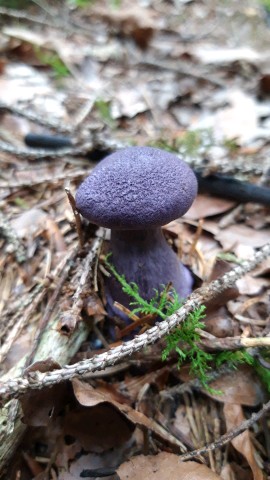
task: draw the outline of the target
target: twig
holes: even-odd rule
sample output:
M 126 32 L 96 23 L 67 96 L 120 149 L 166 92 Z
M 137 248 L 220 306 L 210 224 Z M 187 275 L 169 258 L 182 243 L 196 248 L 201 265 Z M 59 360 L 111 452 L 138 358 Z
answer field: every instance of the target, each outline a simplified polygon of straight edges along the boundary
M 79 278 L 78 285 L 76 290 L 72 298 L 72 307 L 66 311 L 61 314 L 61 323 L 71 318 L 75 324 L 78 320 L 83 306 L 83 300 L 91 288 L 91 285 L 89 281 L 89 277 L 90 273 L 93 280 L 94 272 L 94 261 L 100 249 L 103 239 L 102 237 L 98 237 L 94 242 L 89 252 L 86 257 L 82 263 L 78 274 Z
M 249 419 L 244 421 L 240 425 L 223 435 L 217 440 L 205 446 L 188 453 L 182 455 L 178 458 L 182 461 L 186 461 L 198 456 L 203 455 L 215 449 L 220 448 L 230 442 L 231 440 L 239 435 L 249 428 L 256 422 L 262 418 L 270 409 L 270 401 L 268 401 L 257 413 L 253 413 Z
M 17 156 L 28 159 L 33 160 L 41 159 L 51 157 L 57 158 L 65 156 L 75 156 L 79 155 L 84 156 L 85 154 L 93 149 L 93 142 L 88 142 L 83 145 L 79 147 L 70 147 L 51 149 L 28 149 L 15 147 L 8 143 L 0 141 L 0 151 Z
M 77 209 L 76 210 L 76 205 L 74 197 L 71 193 L 69 188 L 67 187 L 66 186 L 65 190 L 69 203 L 73 212 L 74 217 L 75 221 L 76 229 L 77 231 L 79 244 L 81 249 L 83 248 L 84 242 L 83 234 L 82 229 L 81 218 L 79 213 Z
M 98 238 L 94 241 L 88 254 L 80 266 L 79 272 L 73 280 L 76 284 L 76 278 L 79 277 L 78 287 L 72 298 L 72 308 L 65 312 L 61 313 L 60 318 L 60 324 L 64 318 L 71 318 L 74 329 L 79 319 L 82 308 L 82 303 L 81 298 L 83 294 L 84 290 L 89 290 L 89 286 L 87 282 L 88 277 L 93 274 L 93 270 L 91 267 L 99 249 L 102 239 Z M 63 270 L 62 275 L 55 291 L 48 303 L 45 312 L 39 325 L 39 331 L 32 343 L 32 350 L 30 355 L 26 362 L 27 367 L 32 361 L 36 351 L 42 333 L 49 321 L 52 313 L 54 310 L 56 305 L 56 301 L 60 293 L 68 275 L 72 265 L 72 261 L 78 253 L 78 248 L 76 248 L 73 255 L 70 257 L 65 269 Z
M 36 16 L 29 14 L 29 12 L 22 10 L 9 9 L 4 7 L 0 7 L 0 15 L 4 15 L 21 21 L 25 20 L 25 21 L 37 24 L 42 26 L 49 27 L 59 30 L 63 30 L 69 33 L 75 33 L 84 34 L 84 36 L 92 38 L 91 33 L 88 26 L 81 25 L 77 25 L 74 21 L 68 24 L 65 22 L 59 21 L 60 17 L 57 13 L 52 17 L 51 15 L 52 21 L 48 20 L 48 14 L 45 19 L 40 16 Z M 55 19 L 58 19 L 56 24 Z
M 217 350 L 226 351 L 237 350 L 242 348 L 263 347 L 270 346 L 270 337 L 239 337 L 241 336 L 231 337 L 219 338 L 203 330 L 197 329 L 201 337 L 200 344 L 203 347 L 213 350 Z
M 57 266 L 51 274 L 45 278 L 42 284 L 37 285 L 32 294 L 22 304 L 22 308 L 18 308 L 18 312 L 12 317 L 12 328 L 8 333 L 3 344 L 0 349 L 0 365 L 8 352 L 12 344 L 21 332 L 25 325 L 27 325 L 32 314 L 37 311 L 38 306 L 45 296 L 48 290 L 51 285 L 63 271 L 68 273 L 71 263 L 70 263 L 76 256 L 78 252 L 78 246 L 69 251 L 62 261 Z M 32 352 L 34 349 L 33 344 L 32 346 Z M 49 320 L 49 317 L 46 322 Z
M 104 353 L 95 356 L 90 359 L 71 365 L 67 365 L 60 369 L 45 373 L 36 372 L 16 378 L 0 384 L 0 397 L 3 400 L 16 397 L 33 389 L 40 389 L 46 386 L 53 385 L 77 377 L 82 377 L 90 372 L 103 369 L 109 365 L 113 365 L 136 352 L 157 341 L 166 335 L 178 325 L 184 321 L 188 314 L 195 310 L 201 305 L 233 285 L 240 278 L 253 269 L 270 255 L 270 242 L 255 253 L 254 257 L 248 261 L 244 261 L 233 269 L 220 278 L 197 290 L 191 295 L 183 306 L 175 313 L 162 322 L 158 323 L 153 327 L 144 333 Z
M 21 181 L 14 181 L 0 182 L 0 188 L 7 189 L 14 188 L 31 187 L 45 183 L 56 183 L 65 180 L 72 180 L 80 178 L 85 176 L 85 170 L 79 169 L 80 170 L 75 170 L 67 172 L 62 172 L 58 174 L 45 176 L 37 175 L 35 179 L 31 179 L 30 172 L 29 174 L 30 178 L 19 180 Z
M 29 366 L 32 362 L 38 346 L 41 335 L 46 326 L 49 321 L 53 311 L 55 309 L 57 300 L 61 292 L 65 282 L 69 274 L 72 264 L 70 260 L 67 263 L 59 279 L 55 289 L 48 303 L 45 311 L 38 326 L 38 330 L 35 335 L 31 344 L 31 350 L 29 355 L 25 362 L 25 367 Z M 72 256 L 74 259 L 77 253 L 77 248 Z
M 195 378 L 181 384 L 178 384 L 172 387 L 162 391 L 160 393 L 161 398 L 168 398 L 181 395 L 184 393 L 189 392 L 193 389 L 197 389 L 202 390 L 204 387 L 201 382 L 198 378 Z M 209 384 L 224 375 L 232 372 L 232 368 L 227 365 L 224 365 L 216 370 L 211 371 L 208 375 L 208 380 Z
M 25 262 L 26 258 L 26 251 L 24 247 L 13 228 L 10 224 L 7 218 L 0 211 L 0 231 L 12 248 L 12 253 L 14 252 L 16 259 L 18 263 L 22 263 Z
M 0 102 L 0 112 L 2 111 L 18 116 L 25 118 L 34 123 L 45 127 L 52 130 L 63 133 L 72 133 L 73 129 L 73 125 L 62 125 L 56 120 L 48 120 L 41 116 L 33 112 L 29 111 L 27 107 L 22 108 L 17 106 L 16 107 Z M 0 6 L 0 14 L 3 9 Z

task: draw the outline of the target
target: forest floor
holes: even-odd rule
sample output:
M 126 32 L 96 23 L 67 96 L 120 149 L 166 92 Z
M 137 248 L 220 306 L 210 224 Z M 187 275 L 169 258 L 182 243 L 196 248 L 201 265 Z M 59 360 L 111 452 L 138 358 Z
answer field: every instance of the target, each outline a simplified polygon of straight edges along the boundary
M 270 307 L 269 212 L 270 134 L 270 2 L 250 0 L 243 2 L 232 0 L 138 0 L 108 0 L 24 1 L 0 1 L 0 310 L 1 314 L 0 349 L 0 478 L 11 480 L 74 480 L 80 478 L 136 479 L 249 480 L 270 479 Z M 96 164 L 109 153 L 129 145 L 159 147 L 181 156 L 203 178 L 209 178 L 188 213 L 163 228 L 166 239 L 194 276 L 196 290 L 171 319 L 154 325 L 154 316 L 145 318 L 137 339 L 138 323 L 125 339 L 122 322 L 107 315 L 102 276 L 108 274 L 103 254 L 108 248 L 109 232 L 80 220 L 72 204 L 78 186 Z M 173 344 L 172 334 L 179 323 L 179 340 L 165 360 L 163 350 Z M 223 181 L 213 195 L 214 178 Z M 200 305 L 207 306 L 204 319 Z M 208 283 L 221 277 L 220 283 Z M 55 145 L 55 136 L 62 138 Z

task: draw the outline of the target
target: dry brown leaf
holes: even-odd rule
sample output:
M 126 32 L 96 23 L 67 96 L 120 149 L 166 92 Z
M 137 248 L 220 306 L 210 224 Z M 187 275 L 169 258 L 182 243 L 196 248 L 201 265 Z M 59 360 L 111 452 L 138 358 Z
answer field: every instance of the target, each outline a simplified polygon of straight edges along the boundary
M 188 420 L 186 408 L 184 405 L 180 405 L 176 410 L 173 422 L 173 426 L 180 432 L 188 438 L 191 438 L 191 428 L 190 423 Z
M 206 308 L 207 308 L 207 312 L 211 312 L 216 311 L 217 307 L 225 305 L 228 301 L 237 298 L 239 294 L 239 292 L 236 286 L 227 289 L 222 293 L 217 295 L 212 299 L 208 302 L 205 302 Z M 221 259 L 216 259 L 209 277 L 207 280 L 209 282 L 217 279 L 232 269 L 232 264 L 228 262 Z
M 164 389 L 166 384 L 167 379 L 171 369 L 167 366 L 162 368 L 161 368 L 139 376 L 126 376 L 124 382 L 122 382 L 122 386 L 125 390 L 124 391 L 128 393 L 129 397 L 135 402 L 139 393 L 143 387 L 147 384 L 151 384 L 157 386 L 159 390 Z
M 255 375 L 253 370 L 249 366 L 243 365 L 236 370 L 224 375 L 211 383 L 211 388 L 222 391 L 222 395 L 217 395 L 206 392 L 208 396 L 226 404 L 236 404 L 250 406 L 256 406 L 263 402 L 264 398 L 264 393 L 260 382 L 257 375 Z
M 52 218 L 48 217 L 47 218 L 45 222 L 46 235 L 56 251 L 61 252 L 66 251 L 66 246 L 64 238 L 56 222 Z
M 207 313 L 204 320 L 205 326 L 205 330 L 210 333 L 216 337 L 221 338 L 229 337 L 233 336 L 234 331 L 232 319 L 229 316 L 225 307 L 220 307 L 215 311 Z
M 250 246 L 255 247 L 259 247 L 263 245 L 269 241 L 269 229 L 255 230 L 249 227 L 244 224 L 234 224 L 219 232 L 215 237 L 221 244 L 225 250 L 229 250 L 235 252 L 235 247 L 238 246 L 238 252 L 241 251 L 241 244 Z
M 90 408 L 79 407 L 66 415 L 64 426 L 65 433 L 79 440 L 82 446 L 86 451 L 90 451 L 100 453 L 115 447 L 119 447 L 129 440 L 133 432 L 135 427 L 131 421 L 110 403 L 103 403 Z
M 252 443 L 250 431 L 246 430 L 246 431 L 236 437 L 232 440 L 232 444 L 236 450 L 242 454 L 246 459 L 253 473 L 254 480 L 263 480 L 264 476 L 262 471 L 256 459 L 258 455 Z M 233 404 L 224 404 L 224 412 L 227 430 L 235 428 L 242 423 L 245 419 L 241 405 Z
M 28 238 L 35 234 L 40 228 L 44 226 L 44 224 L 49 217 L 47 213 L 42 210 L 34 207 L 26 211 L 21 214 L 11 222 L 12 227 L 20 238 Z
M 222 199 L 221 198 L 213 197 L 207 195 L 199 194 L 196 198 L 191 207 L 188 211 L 183 217 L 184 218 L 195 220 L 221 214 L 233 208 L 236 204 L 234 201 Z
M 100 298 L 96 292 L 91 292 L 87 297 L 84 302 L 84 309 L 89 317 L 94 317 L 94 320 L 98 321 L 104 318 L 104 316 L 108 314 L 104 308 L 104 307 Z
M 125 416 L 132 424 L 148 430 L 150 431 L 164 442 L 179 450 L 180 449 L 184 450 L 182 443 L 165 430 L 162 426 L 156 423 L 153 419 L 149 418 L 142 413 L 135 410 L 127 404 L 122 404 L 114 400 L 114 395 L 110 392 L 99 391 L 91 386 L 75 378 L 72 382 L 75 396 L 82 406 L 91 407 L 105 403 L 109 403 Z
M 264 287 L 269 287 L 270 285 L 270 280 L 266 278 L 254 278 L 254 277 L 250 275 L 246 275 L 245 277 L 237 281 L 237 286 L 239 290 L 239 293 L 245 295 L 258 295 L 263 292 Z
M 152 480 L 162 480 L 166 479 L 175 480 L 217 480 L 222 478 L 210 470 L 207 466 L 190 461 L 184 463 L 180 461 L 178 456 L 167 452 L 162 452 L 155 456 L 146 456 L 140 455 L 132 458 L 128 461 L 122 464 L 117 470 L 120 480 L 139 480 L 143 479 Z
M 124 5 L 119 9 L 115 10 L 99 5 L 91 9 L 91 15 L 99 17 L 111 23 L 116 27 L 119 28 L 122 33 L 127 36 L 131 36 L 141 48 L 146 48 L 155 30 L 160 22 L 154 10 L 152 9 L 143 8 L 138 5 L 131 7 L 132 6 L 125 7 Z
M 230 92 L 228 95 L 227 101 L 230 105 L 218 110 L 215 116 L 214 133 L 216 138 L 221 139 L 236 139 L 238 144 L 242 145 L 247 143 L 255 137 L 258 129 L 258 114 L 255 102 L 253 96 L 245 94 L 245 93 L 238 89 Z
M 220 474 L 222 479 L 223 480 L 236 480 L 234 473 L 230 465 L 231 464 L 227 464 L 223 466 Z
M 201 44 L 193 49 L 193 55 L 199 59 L 202 63 L 207 64 L 214 64 L 218 65 L 223 64 L 228 64 L 232 63 L 236 61 L 244 61 L 257 64 L 263 55 L 256 50 L 252 48 L 245 46 L 241 46 L 237 48 L 233 47 L 222 47 L 214 45 L 206 44 L 207 45 Z

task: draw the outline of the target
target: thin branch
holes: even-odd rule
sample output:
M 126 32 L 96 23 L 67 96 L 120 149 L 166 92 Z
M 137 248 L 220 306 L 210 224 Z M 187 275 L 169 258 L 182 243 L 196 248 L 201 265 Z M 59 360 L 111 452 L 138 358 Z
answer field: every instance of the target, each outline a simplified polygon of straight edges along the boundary
M 52 130 L 63 133 L 73 133 L 73 125 L 62 125 L 56 120 L 49 120 L 40 115 L 35 113 L 28 110 L 28 107 L 24 107 L 22 108 L 17 106 L 13 106 L 0 102 L 0 113 L 1 111 L 25 118 L 34 123 L 45 127 Z M 2 9 L 0 7 L 0 15 Z
M 243 337 L 239 336 L 219 338 L 201 329 L 197 329 L 197 330 L 201 337 L 200 344 L 201 347 L 213 350 L 229 351 L 236 350 L 243 348 L 262 347 L 266 347 L 270 346 L 270 336 L 262 337 Z
M 67 274 L 72 265 L 72 260 L 78 255 L 78 247 L 76 244 L 76 247 L 69 251 L 62 261 L 57 266 L 44 280 L 41 284 L 38 285 L 25 301 L 22 302 L 12 319 L 12 326 L 10 330 L 6 333 L 5 340 L 0 348 L 0 364 L 2 363 L 9 350 L 23 328 L 28 324 L 33 312 L 37 311 L 39 305 L 44 298 L 49 288 L 51 288 L 52 283 L 56 283 L 57 279 L 61 274 L 63 272 Z M 32 344 L 32 351 L 34 350 L 34 346 Z M 58 283 L 57 288 L 60 287 Z
M 80 215 L 77 209 L 76 208 L 76 204 L 75 199 L 70 190 L 67 186 L 65 190 L 70 206 L 73 212 L 75 223 L 76 229 L 77 231 L 79 244 L 81 249 L 83 248 L 84 242 L 84 238 L 82 230 L 82 224 Z
M 51 149 L 31 149 L 14 147 L 14 146 L 6 142 L 0 141 L 0 151 L 6 153 L 23 158 L 35 160 L 40 159 L 48 158 L 52 157 L 57 158 L 65 156 L 76 156 L 78 155 L 83 156 L 93 149 L 93 142 L 88 142 L 83 145 L 79 147 L 74 146 L 61 148 Z
M 201 448 L 195 450 L 186 454 L 181 455 L 179 458 L 182 461 L 186 461 L 198 456 L 203 455 L 215 449 L 220 448 L 228 443 L 233 439 L 245 431 L 249 428 L 256 422 L 262 418 L 270 409 L 270 401 L 268 401 L 257 413 L 253 413 L 249 419 L 243 422 L 235 428 L 223 435 L 217 440 Z
M 13 181 L 0 182 L 0 188 L 4 189 L 8 189 L 15 188 L 19 189 L 23 187 L 33 187 L 40 184 L 45 183 L 56 183 L 61 181 L 72 180 L 76 180 L 86 175 L 86 171 L 82 169 L 75 170 L 66 172 L 62 172 L 58 174 L 45 176 L 40 175 L 36 174 L 36 178 L 31 178 L 31 174 L 29 171 L 29 178 L 22 179 L 17 181 Z
M 96 355 L 90 359 L 84 360 L 72 365 L 67 365 L 60 369 L 45 373 L 39 372 L 35 372 L 4 382 L 0 386 L 0 399 L 5 400 L 17 397 L 33 389 L 40 389 L 46 386 L 53 385 L 77 377 L 82 377 L 93 371 L 102 370 L 107 367 L 121 361 L 127 357 L 166 336 L 177 326 L 184 321 L 189 314 L 201 305 L 233 285 L 240 278 L 253 269 L 270 255 L 270 242 L 255 253 L 254 257 L 248 261 L 244 261 L 233 269 L 220 278 L 197 290 L 191 295 L 183 306 L 175 313 L 163 321 L 158 323 L 153 327 L 144 333 L 104 353 Z

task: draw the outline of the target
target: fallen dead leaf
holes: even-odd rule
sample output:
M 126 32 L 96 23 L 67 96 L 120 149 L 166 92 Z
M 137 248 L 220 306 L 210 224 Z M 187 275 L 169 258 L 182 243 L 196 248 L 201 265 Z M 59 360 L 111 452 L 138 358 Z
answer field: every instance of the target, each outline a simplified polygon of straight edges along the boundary
M 114 400 L 114 394 L 108 391 L 99 391 L 88 384 L 75 378 L 72 382 L 75 396 L 82 406 L 91 407 L 105 403 L 105 404 L 109 403 L 113 407 L 114 407 L 128 419 L 134 425 L 150 431 L 165 443 L 169 445 L 178 451 L 187 451 L 183 444 L 152 419 L 140 412 L 135 410 L 127 404 L 122 404 Z
M 236 370 L 224 375 L 211 383 L 211 388 L 222 391 L 222 394 L 213 394 L 209 392 L 204 392 L 210 397 L 220 402 L 227 404 L 236 404 L 254 407 L 258 405 L 264 401 L 264 392 L 260 381 L 254 371 L 249 366 L 243 365 Z
M 79 407 L 66 415 L 64 426 L 65 433 L 79 440 L 82 446 L 86 451 L 90 451 L 100 453 L 115 447 L 119 447 L 129 440 L 133 432 L 135 427 L 131 421 L 110 403 L 103 403 L 89 408 Z
M 47 213 L 42 210 L 34 207 L 26 211 L 21 214 L 11 222 L 12 226 L 19 238 L 24 238 L 24 237 L 28 238 L 35 234 L 40 228 L 44 226 L 44 222 L 49 218 Z
M 259 457 L 253 445 L 250 432 L 247 430 L 236 437 L 232 440 L 232 444 L 236 450 L 242 454 L 246 459 L 253 473 L 254 480 L 263 480 L 264 476 L 258 462 Z M 224 412 L 227 429 L 228 430 L 235 428 L 242 423 L 245 419 L 243 412 L 242 406 L 237 404 L 224 404 Z
M 210 470 L 207 466 L 190 461 L 186 462 L 180 462 L 178 456 L 167 452 L 162 452 L 155 456 L 146 456 L 140 455 L 132 458 L 128 461 L 122 464 L 117 470 L 120 480 L 139 480 L 143 479 L 152 480 L 162 480 L 166 479 L 175 480 L 217 480 L 222 478 Z
M 217 47 L 213 45 L 201 45 L 193 50 L 193 55 L 197 57 L 202 63 L 207 64 L 228 64 L 232 63 L 236 61 L 247 61 L 251 63 L 257 63 L 260 59 L 262 57 L 261 54 L 252 48 L 246 46 L 235 48 L 221 47 Z
M 238 246 L 238 251 L 241 251 L 241 244 L 250 246 L 255 247 L 261 247 L 269 241 L 269 229 L 255 230 L 249 227 L 244 224 L 234 224 L 219 232 L 215 237 L 221 244 L 224 249 L 235 252 L 235 247 Z
M 199 193 L 188 212 L 182 217 L 184 218 L 196 220 L 201 218 L 205 218 L 221 214 L 233 208 L 237 204 L 233 201 L 219 198 L 201 194 Z
M 266 278 L 254 278 L 254 277 L 250 275 L 246 275 L 245 277 L 237 281 L 237 286 L 239 290 L 239 293 L 245 295 L 258 295 L 262 292 L 265 287 L 269 287 L 270 285 L 270 280 Z

